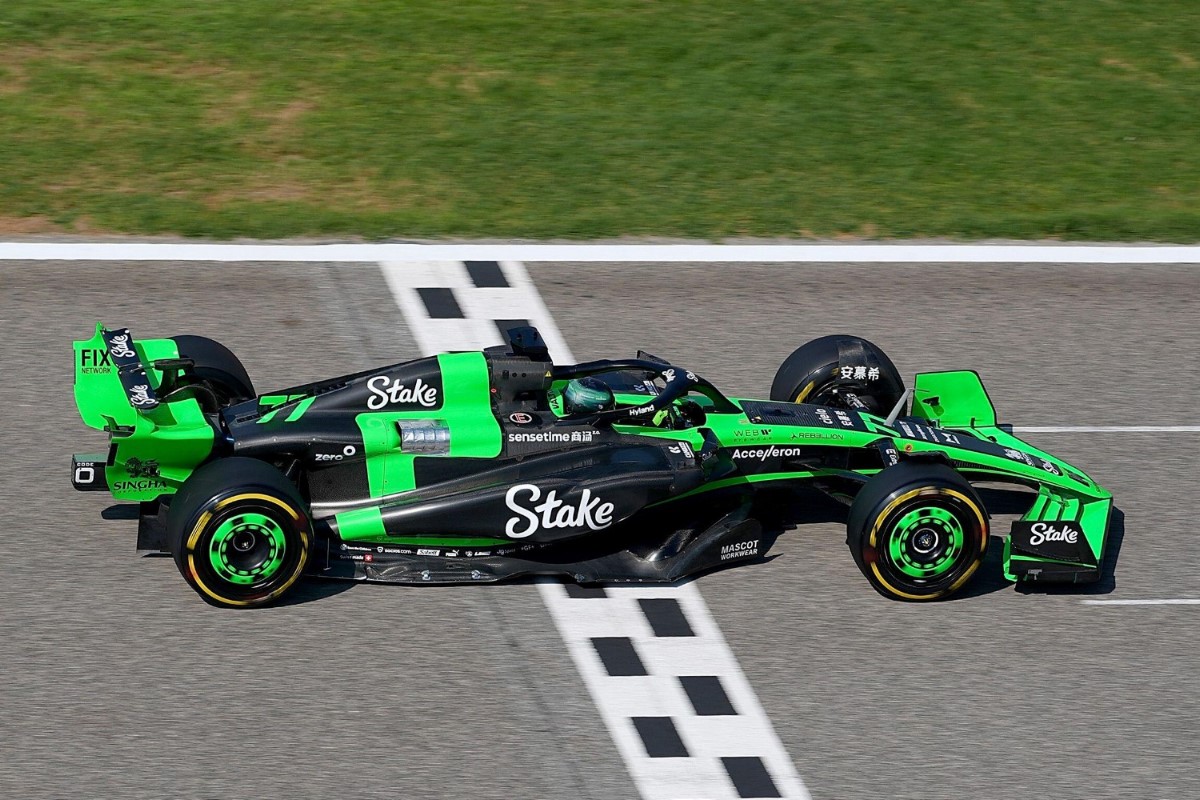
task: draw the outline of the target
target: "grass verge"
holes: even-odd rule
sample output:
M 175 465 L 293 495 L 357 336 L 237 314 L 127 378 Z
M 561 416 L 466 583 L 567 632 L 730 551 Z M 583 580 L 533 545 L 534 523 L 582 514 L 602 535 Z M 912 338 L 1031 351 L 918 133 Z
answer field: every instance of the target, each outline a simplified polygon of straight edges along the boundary
M 979 0 L 973 2 L 642 0 L 429 3 L 347 0 L 217 3 L 200 0 L 8 0 L 0 5 L 0 230 L 159 233 L 212 236 L 519 237 L 938 236 L 1196 241 L 1200 235 L 1200 7 L 1194 2 Z

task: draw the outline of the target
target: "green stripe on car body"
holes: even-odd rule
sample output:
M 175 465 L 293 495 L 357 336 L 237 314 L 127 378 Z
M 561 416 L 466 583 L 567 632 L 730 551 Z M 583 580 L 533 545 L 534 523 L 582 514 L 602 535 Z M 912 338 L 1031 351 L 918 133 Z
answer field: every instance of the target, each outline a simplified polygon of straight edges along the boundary
M 437 358 L 444 388 L 442 408 L 435 410 L 365 412 L 354 417 L 362 434 L 367 465 L 369 490 L 372 497 L 383 497 L 416 488 L 413 464 L 415 458 L 436 456 L 417 456 L 400 452 L 400 434 L 397 423 L 406 420 L 433 420 L 446 425 L 449 431 L 449 457 L 494 458 L 500 454 L 502 447 L 501 430 L 489 404 L 480 404 L 476 398 L 487 397 L 490 391 L 490 376 L 485 356 L 479 352 L 441 354 Z
M 414 464 L 417 458 L 457 457 L 491 459 L 502 452 L 502 432 L 489 404 L 479 404 L 478 397 L 488 397 L 490 390 L 490 374 L 485 356 L 479 352 L 441 354 L 437 358 L 444 388 L 442 408 L 435 410 L 363 412 L 354 417 L 362 435 L 370 497 L 381 498 L 417 489 Z M 429 420 L 445 425 L 449 434 L 449 449 L 445 455 L 416 455 L 402 452 L 399 424 L 407 420 Z M 336 516 L 342 538 L 355 541 L 370 540 L 377 534 L 355 526 L 347 531 L 342 529 L 342 513 Z
M 381 541 L 387 538 L 379 507 L 362 508 L 340 513 L 334 516 L 340 538 L 347 541 Z

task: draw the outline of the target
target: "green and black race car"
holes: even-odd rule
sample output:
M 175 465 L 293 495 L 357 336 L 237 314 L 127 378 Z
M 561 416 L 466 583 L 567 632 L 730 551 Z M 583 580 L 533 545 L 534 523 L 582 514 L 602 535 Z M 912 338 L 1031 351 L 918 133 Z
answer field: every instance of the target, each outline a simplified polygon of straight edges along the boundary
M 213 340 L 190 336 L 135 341 L 127 329 L 97 328 L 94 338 L 74 343 L 76 404 L 85 423 L 109 434 L 108 453 L 73 457 L 73 485 L 141 504 L 137 548 L 170 552 L 187 582 L 207 601 L 222 606 L 260 606 L 282 597 L 303 574 L 403 583 L 483 582 L 530 574 L 562 575 L 579 582 L 666 582 L 724 565 L 761 559 L 770 543 L 755 515 L 761 488 L 804 483 L 850 502 L 846 541 L 867 580 L 884 596 L 910 600 L 945 598 L 965 586 L 980 565 L 989 541 L 989 515 L 971 481 L 1019 484 L 1034 489 L 1032 505 L 1004 540 L 1003 566 L 1009 580 L 1085 582 L 1099 578 L 1113 497 L 1080 470 L 1016 438 L 997 416 L 975 371 L 922 372 L 910 392 L 887 356 L 870 342 L 851 336 L 824 336 L 797 349 L 778 370 L 768 400 L 731 399 L 693 372 L 640 351 L 636 358 L 555 366 L 535 328 L 514 328 L 509 345 L 424 358 L 260 395 L 236 356 Z

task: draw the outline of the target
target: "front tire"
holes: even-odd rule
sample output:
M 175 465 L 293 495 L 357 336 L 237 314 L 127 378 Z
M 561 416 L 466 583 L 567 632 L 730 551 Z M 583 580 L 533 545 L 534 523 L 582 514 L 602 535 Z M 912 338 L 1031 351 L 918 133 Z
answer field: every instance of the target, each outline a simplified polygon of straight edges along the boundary
M 793 352 L 781 365 L 772 384 L 769 399 L 776 401 L 813 404 L 847 408 L 860 408 L 877 416 L 887 416 L 904 394 L 903 379 L 890 359 L 879 347 L 862 338 L 848 335 L 830 335 L 810 341 Z
M 310 516 L 298 491 L 276 468 L 255 459 L 234 457 L 209 462 L 190 476 L 173 499 L 167 519 L 167 544 L 185 581 L 208 603 L 223 607 L 253 607 L 267 605 L 283 596 L 299 579 L 307 563 L 313 540 Z
M 878 593 L 890 598 L 914 601 L 942 599 L 961 589 L 976 572 L 986 553 L 989 533 L 988 514 L 974 489 L 958 472 L 941 463 L 904 461 L 871 477 L 852 503 L 847 524 L 847 542 L 858 567 Z

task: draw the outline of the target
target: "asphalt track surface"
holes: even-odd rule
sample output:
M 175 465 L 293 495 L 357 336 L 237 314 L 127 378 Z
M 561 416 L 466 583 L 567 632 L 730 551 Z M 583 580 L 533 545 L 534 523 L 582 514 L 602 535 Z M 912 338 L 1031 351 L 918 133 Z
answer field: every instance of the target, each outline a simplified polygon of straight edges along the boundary
M 635 798 L 637 794 L 532 584 L 438 588 L 308 582 L 292 603 L 268 610 L 234 613 L 207 607 L 185 586 L 169 558 L 135 556 L 134 522 L 101 495 L 76 494 L 69 487 L 69 453 L 103 449 L 103 437 L 78 423 L 71 394 L 70 340 L 85 337 L 98 318 L 146 336 L 194 333 L 219 338 L 241 355 L 260 391 L 418 355 L 376 265 L 8 262 L 0 265 L 0 397 L 7 433 L 0 469 L 0 500 L 6 517 L 0 538 L 0 796 L 30 798 Z M 1021 592 L 1000 580 L 995 557 L 961 599 L 929 606 L 889 602 L 870 590 L 845 549 L 840 507 L 813 496 L 790 511 L 770 561 L 702 576 L 699 587 L 814 798 L 1190 798 L 1200 794 L 1194 744 L 1200 737 L 1200 608 L 1193 606 L 1093 606 L 1083 599 L 1200 598 L 1193 527 L 1198 433 L 1030 434 L 1029 440 L 1081 466 L 1117 496 L 1115 571 L 1090 591 Z M 764 395 L 779 361 L 806 339 L 837 331 L 858 332 L 884 347 L 907 377 L 918 369 L 977 368 L 1004 420 L 1019 425 L 1197 425 L 1200 390 L 1200 270 L 1190 267 L 1053 266 L 530 264 L 526 265 L 577 358 L 630 355 L 639 347 L 693 368 L 733 394 Z

